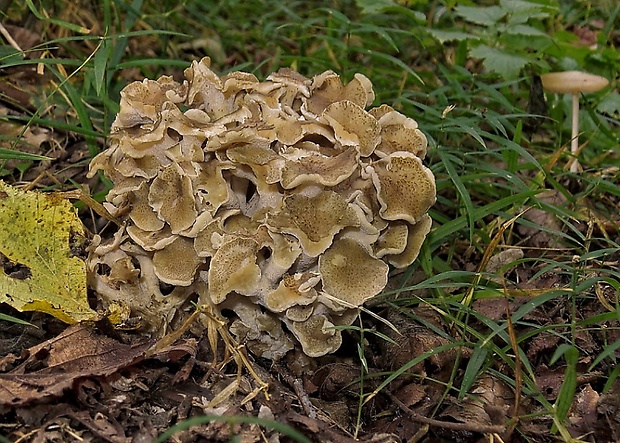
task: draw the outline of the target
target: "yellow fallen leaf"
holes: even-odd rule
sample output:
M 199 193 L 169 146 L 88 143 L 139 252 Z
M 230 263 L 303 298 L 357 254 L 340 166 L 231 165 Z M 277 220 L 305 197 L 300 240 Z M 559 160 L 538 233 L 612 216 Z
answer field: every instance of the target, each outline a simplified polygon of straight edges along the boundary
M 86 265 L 80 257 L 76 256 L 85 244 L 84 228 L 70 202 L 56 194 L 46 194 L 35 192 L 26 192 L 10 186 L 0 180 L 0 302 L 4 302 L 21 311 L 41 311 L 50 314 L 67 323 L 73 323 L 96 318 L 98 314 L 90 308 L 87 301 L 86 282 Z

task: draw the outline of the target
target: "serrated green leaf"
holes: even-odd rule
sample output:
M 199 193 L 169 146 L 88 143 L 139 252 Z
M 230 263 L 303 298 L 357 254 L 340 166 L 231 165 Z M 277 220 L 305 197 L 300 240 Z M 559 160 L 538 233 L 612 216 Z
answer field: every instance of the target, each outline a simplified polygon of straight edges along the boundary
M 616 116 L 620 115 L 620 93 L 614 92 L 606 95 L 597 106 L 597 112 L 605 113 L 612 116 Z
M 391 0 L 356 0 L 356 5 L 360 10 L 362 14 L 372 14 L 382 12 L 386 8 L 394 6 L 395 2 Z
M 508 17 L 508 22 L 515 24 L 518 23 L 525 23 L 531 19 L 543 19 L 548 17 L 559 8 L 549 5 L 544 5 L 522 0 L 500 0 L 500 7 Z
M 494 72 L 507 79 L 513 79 L 517 78 L 520 72 L 530 61 L 528 58 L 496 49 L 485 45 L 480 45 L 470 50 L 470 56 L 484 60 L 483 63 L 486 68 L 489 72 Z
M 519 35 L 531 37 L 542 37 L 549 38 L 549 36 L 544 32 L 532 26 L 527 25 L 523 24 L 518 24 L 516 25 L 510 25 L 505 27 L 505 32 L 509 34 L 515 35 Z
M 426 29 L 430 34 L 442 44 L 451 41 L 479 40 L 479 37 L 475 35 L 463 32 L 457 31 L 447 31 L 435 29 Z
M 481 25 L 490 26 L 496 25 L 505 15 L 505 11 L 498 6 L 477 7 L 464 6 L 460 5 L 455 8 L 455 13 L 467 21 L 473 23 Z

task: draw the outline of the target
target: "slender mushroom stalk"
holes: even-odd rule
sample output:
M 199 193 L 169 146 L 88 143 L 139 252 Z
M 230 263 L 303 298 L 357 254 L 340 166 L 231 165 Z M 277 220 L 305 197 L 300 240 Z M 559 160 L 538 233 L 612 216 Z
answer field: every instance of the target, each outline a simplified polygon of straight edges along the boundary
M 576 71 L 566 71 L 543 74 L 541 78 L 544 89 L 550 92 L 557 93 L 572 93 L 572 123 L 571 146 L 571 153 L 574 157 L 570 167 L 571 172 L 578 172 L 580 168 L 579 163 L 576 157 L 579 150 L 579 144 L 578 140 L 579 132 L 579 93 L 587 93 L 596 92 L 607 86 L 609 82 L 606 78 L 592 74 Z

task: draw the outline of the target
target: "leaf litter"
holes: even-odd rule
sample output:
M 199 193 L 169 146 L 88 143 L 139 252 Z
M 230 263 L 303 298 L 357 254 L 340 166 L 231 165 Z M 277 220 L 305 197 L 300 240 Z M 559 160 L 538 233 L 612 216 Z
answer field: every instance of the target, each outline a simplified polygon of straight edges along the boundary
M 222 338 L 223 319 L 214 318 L 210 333 L 193 338 L 190 325 L 156 344 L 136 331 L 113 329 L 105 319 L 96 324 L 84 323 L 66 329 L 52 328 L 39 316 L 33 317 L 47 339 L 27 349 L 9 346 L 19 335 L 33 327 L 15 325 L 12 332 L 4 331 L 0 351 L 0 415 L 6 435 L 18 438 L 30 435 L 41 441 L 77 441 L 86 437 L 95 441 L 128 442 L 138 433 L 152 440 L 179 422 L 205 415 L 214 419 L 174 433 L 177 441 L 227 441 L 239 434 L 246 441 L 286 441 L 282 434 L 265 425 L 274 422 L 296 429 L 315 441 L 356 442 L 437 441 L 441 440 L 474 441 L 493 435 L 506 441 L 516 435 L 511 431 L 516 425 L 523 437 L 546 442 L 551 420 L 535 398 L 537 389 L 550 403 L 557 400 L 567 367 L 560 361 L 550 366 L 548 357 L 563 339 L 551 329 L 536 334 L 535 330 L 566 322 L 571 306 L 563 288 L 567 283 L 565 276 L 528 266 L 529 245 L 525 243 L 490 256 L 488 267 L 502 270 L 503 279 L 489 279 L 486 285 L 506 285 L 490 297 L 473 298 L 471 327 L 489 335 L 488 325 L 500 324 L 520 311 L 523 323 L 515 325 L 517 336 L 532 336 L 520 344 L 535 372 L 536 385 L 526 387 L 520 403 L 515 403 L 514 389 L 501 375 L 514 372 L 508 366 L 486 360 L 494 375 L 479 375 L 461 399 L 457 391 L 445 389 L 452 383 L 457 389 L 476 349 L 470 345 L 452 346 L 459 334 L 452 330 L 444 307 L 426 304 L 424 291 L 399 293 L 399 299 L 411 297 L 419 307 L 396 310 L 381 304 L 372 307 L 374 314 L 385 317 L 387 324 L 363 313 L 361 318 L 363 330 L 378 332 L 364 335 L 364 365 L 360 364 L 357 347 L 360 337 L 354 330 L 346 336 L 346 342 L 339 354 L 311 360 L 296 350 L 278 364 L 255 358 L 230 338 Z M 577 363 L 576 394 L 567 416 L 566 429 L 575 437 L 589 433 L 597 441 L 610 441 L 620 435 L 620 404 L 617 400 L 620 384 L 616 378 L 604 391 L 605 378 L 602 371 L 589 369 L 590 360 Z M 604 329 L 578 331 L 579 344 L 595 355 L 604 343 L 618 340 L 618 320 L 605 316 Z M 614 288 L 601 281 L 600 293 L 582 301 L 583 319 L 609 312 L 599 300 L 600 296 L 614 304 Z M 245 422 L 227 423 L 227 417 L 264 417 L 262 426 Z M 27 271 L 4 263 L 5 274 L 23 278 Z M 407 370 L 383 386 L 386 376 L 407 366 Z M 534 299 L 551 293 L 546 302 L 529 307 Z M 529 414 L 532 418 L 515 420 Z M 386 324 L 395 325 L 398 333 Z

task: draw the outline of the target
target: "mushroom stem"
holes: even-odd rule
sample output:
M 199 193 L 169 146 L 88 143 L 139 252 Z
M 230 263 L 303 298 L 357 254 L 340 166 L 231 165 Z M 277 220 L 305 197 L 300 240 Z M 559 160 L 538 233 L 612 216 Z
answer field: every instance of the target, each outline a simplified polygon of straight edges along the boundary
M 579 144 L 578 140 L 579 136 L 579 93 L 575 91 L 572 95 L 572 123 L 571 146 L 571 153 L 574 157 L 571 159 L 570 172 L 578 172 L 580 168 L 579 161 L 577 160 L 577 156 L 579 149 Z
M 599 91 L 607 86 L 609 82 L 606 78 L 586 73 L 575 71 L 569 71 L 565 72 L 558 72 L 543 74 L 541 77 L 544 89 L 550 92 L 557 93 L 572 93 L 572 125 L 571 152 L 572 158 L 569 160 L 571 172 L 578 172 L 581 168 L 577 159 L 577 155 L 579 151 L 578 135 L 579 125 L 579 94 Z

